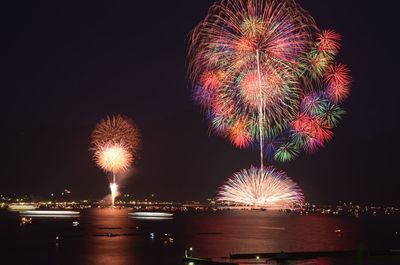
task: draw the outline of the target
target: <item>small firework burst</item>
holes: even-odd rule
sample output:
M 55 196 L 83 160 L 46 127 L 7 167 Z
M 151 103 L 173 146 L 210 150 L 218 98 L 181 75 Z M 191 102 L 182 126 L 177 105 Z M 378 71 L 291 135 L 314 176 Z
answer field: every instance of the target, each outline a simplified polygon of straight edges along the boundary
M 139 133 L 132 121 L 120 115 L 108 117 L 108 116 L 97 124 L 91 135 L 91 145 L 90 149 L 93 153 L 94 158 L 99 167 L 108 172 L 116 173 L 126 171 L 132 163 L 140 143 Z
M 343 101 L 347 98 L 350 93 L 350 87 L 351 81 L 350 72 L 346 65 L 340 64 L 335 64 L 330 66 L 324 75 L 324 80 L 327 85 L 326 93 L 329 98 L 335 103 L 339 103 Z
M 127 171 L 133 160 L 133 155 L 129 152 L 127 147 L 120 143 L 113 143 L 111 142 L 98 147 L 94 154 L 94 157 L 96 162 L 100 168 L 107 172 L 118 173 L 122 173 Z
M 341 36 L 336 32 L 332 30 L 323 30 L 321 33 L 317 34 L 317 44 L 316 44 L 318 51 L 324 54 L 327 54 L 331 56 L 335 56 L 339 51 L 341 46 L 340 44 Z
M 103 170 L 113 175 L 110 179 L 111 199 L 112 206 L 114 205 L 115 198 L 118 194 L 117 175 L 126 172 L 131 166 L 140 143 L 139 133 L 132 121 L 119 115 L 115 115 L 102 120 L 97 124 L 91 136 L 91 144 L 90 151 L 93 152 L 93 157 L 97 165 Z
M 276 150 L 274 157 L 275 160 L 279 162 L 286 162 L 294 160 L 299 154 L 300 152 L 298 148 L 294 143 L 290 142 L 283 144 Z
M 133 122 L 129 119 L 120 115 L 115 115 L 113 116 L 108 116 L 100 121 L 96 126 L 92 133 L 91 138 L 91 149 L 94 150 L 99 147 L 107 144 L 114 143 L 120 143 L 133 154 L 136 152 L 140 144 L 139 133 Z

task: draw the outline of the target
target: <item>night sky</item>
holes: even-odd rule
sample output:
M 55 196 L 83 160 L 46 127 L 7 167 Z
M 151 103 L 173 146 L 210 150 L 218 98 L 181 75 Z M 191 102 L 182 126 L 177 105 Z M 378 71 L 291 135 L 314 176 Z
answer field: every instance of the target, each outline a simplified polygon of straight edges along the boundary
M 90 134 L 96 123 L 106 115 L 119 113 L 132 118 L 140 129 L 143 141 L 134 174 L 122 184 L 122 192 L 132 193 L 138 198 L 145 198 L 154 192 L 157 199 L 176 200 L 196 199 L 201 200 L 214 196 L 217 189 L 233 172 L 259 163 L 257 151 L 236 149 L 226 140 L 210 133 L 207 122 L 199 107 L 193 101 L 186 71 L 187 36 L 190 31 L 205 15 L 213 1 L 197 0 L 168 1 L 87 1 L 71 2 L 3 1 L 1 5 L 1 129 L 1 147 L 0 193 L 30 194 L 44 196 L 69 188 L 75 198 L 101 198 L 109 192 L 105 174 L 97 168 L 88 151 Z M 284 170 L 302 187 L 308 201 L 320 203 L 331 203 L 343 200 L 365 203 L 373 202 L 398 205 L 400 176 L 398 172 L 399 91 L 398 80 L 398 27 L 395 1 L 332 1 L 304 0 L 299 3 L 310 12 L 321 29 L 336 29 L 343 37 L 343 47 L 337 61 L 347 64 L 352 71 L 353 83 L 351 96 L 343 105 L 347 113 L 335 132 L 333 140 L 313 156 L 304 154 L 294 161 L 285 164 L 273 163 L 278 168 Z

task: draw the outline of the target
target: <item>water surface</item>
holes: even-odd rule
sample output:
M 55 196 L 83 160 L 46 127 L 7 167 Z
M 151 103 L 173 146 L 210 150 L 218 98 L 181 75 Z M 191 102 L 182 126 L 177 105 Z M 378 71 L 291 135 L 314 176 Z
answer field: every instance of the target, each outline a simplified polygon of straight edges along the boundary
M 83 211 L 79 218 L 33 218 L 32 224 L 20 226 L 18 213 L 0 212 L 0 225 L 1 239 L 0 243 L 1 257 L 10 264 L 94 264 L 103 265 L 141 264 L 145 265 L 166 264 L 183 264 L 182 259 L 185 249 L 193 247 L 194 256 L 218 258 L 228 257 L 230 253 L 243 253 L 293 251 L 322 251 L 375 249 L 400 248 L 400 239 L 396 232 L 400 232 L 400 219 L 396 217 L 364 217 L 360 218 L 316 215 L 303 216 L 271 211 L 232 211 L 197 213 L 178 213 L 173 220 L 141 220 L 128 217 L 128 209 L 92 209 Z M 400 257 L 367 258 L 356 257 L 352 258 L 323 258 L 283 263 L 298 265 L 345 265 L 349 264 L 386 265 L 400 264 Z M 72 221 L 79 221 L 80 225 L 76 227 L 72 226 Z M 263 261 L 268 264 L 275 265 L 276 261 Z M 173 242 L 163 235 L 169 234 Z

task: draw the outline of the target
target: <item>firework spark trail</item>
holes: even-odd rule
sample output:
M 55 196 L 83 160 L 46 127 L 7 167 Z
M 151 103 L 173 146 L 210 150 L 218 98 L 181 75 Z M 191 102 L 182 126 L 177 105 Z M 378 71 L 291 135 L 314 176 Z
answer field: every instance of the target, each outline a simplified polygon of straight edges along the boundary
M 249 206 L 257 208 L 264 208 L 273 209 L 291 207 L 303 203 L 304 198 L 300 189 L 284 172 L 278 171 L 270 167 L 260 169 L 252 166 L 249 170 L 245 169 L 234 174 L 220 189 L 217 196 L 217 200 L 222 202 L 244 206 Z
M 258 77 L 259 95 L 260 99 L 259 114 L 259 128 L 260 136 L 259 134 L 260 140 L 259 139 L 260 145 L 260 167 L 263 168 L 264 168 L 263 163 L 263 150 L 264 142 L 263 144 L 264 139 L 263 130 L 263 126 L 264 114 L 262 89 L 261 78 L 260 66 L 259 55 L 259 51 L 257 47 L 256 51 L 257 71 Z
M 117 197 L 118 193 L 118 186 L 115 182 L 111 182 L 113 183 L 110 183 L 111 199 L 112 206 L 116 205 L 115 204 L 115 198 Z
M 140 143 L 139 133 L 137 129 L 131 121 L 119 115 L 115 116 L 112 116 L 102 120 L 97 124 L 91 136 L 91 145 L 90 149 L 93 153 L 93 157 L 99 167 L 105 171 L 112 174 L 110 181 L 111 198 L 112 206 L 114 206 L 115 199 L 118 194 L 117 175 L 126 172 L 131 166 Z

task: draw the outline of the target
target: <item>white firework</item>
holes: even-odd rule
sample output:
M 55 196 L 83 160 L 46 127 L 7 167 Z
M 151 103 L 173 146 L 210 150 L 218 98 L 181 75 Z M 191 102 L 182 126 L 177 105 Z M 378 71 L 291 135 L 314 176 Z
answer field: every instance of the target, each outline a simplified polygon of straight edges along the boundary
M 249 206 L 257 208 L 280 209 L 297 205 L 303 203 L 304 199 L 303 193 L 296 183 L 289 178 L 284 172 L 278 171 L 271 167 L 261 169 L 252 166 L 249 170 L 245 169 L 234 174 L 220 189 L 217 196 L 217 201 L 244 206 Z

